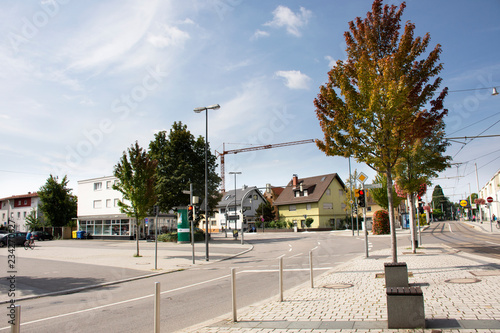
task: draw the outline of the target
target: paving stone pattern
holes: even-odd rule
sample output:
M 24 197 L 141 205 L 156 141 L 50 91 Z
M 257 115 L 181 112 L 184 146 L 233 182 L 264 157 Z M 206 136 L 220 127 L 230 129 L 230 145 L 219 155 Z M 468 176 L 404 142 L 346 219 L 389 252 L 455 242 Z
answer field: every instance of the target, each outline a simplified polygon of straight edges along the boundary
M 284 302 L 279 302 L 277 297 L 257 306 L 249 307 L 238 311 L 238 323 L 232 323 L 229 318 L 219 318 L 217 322 L 205 323 L 205 327 L 191 328 L 185 331 L 208 332 L 431 332 L 500 332 L 500 260 L 492 259 L 459 252 L 445 246 L 432 245 L 418 249 L 417 254 L 411 254 L 407 248 L 398 248 L 398 261 L 407 262 L 410 286 L 420 286 L 423 291 L 427 329 L 387 329 L 387 313 L 385 287 L 385 278 L 375 277 L 384 271 L 384 262 L 391 262 L 390 250 L 379 251 L 370 254 L 370 258 L 361 257 L 339 266 L 334 270 L 315 278 L 315 288 L 311 289 L 309 282 L 285 293 Z M 352 285 L 351 287 L 338 289 L 340 284 Z

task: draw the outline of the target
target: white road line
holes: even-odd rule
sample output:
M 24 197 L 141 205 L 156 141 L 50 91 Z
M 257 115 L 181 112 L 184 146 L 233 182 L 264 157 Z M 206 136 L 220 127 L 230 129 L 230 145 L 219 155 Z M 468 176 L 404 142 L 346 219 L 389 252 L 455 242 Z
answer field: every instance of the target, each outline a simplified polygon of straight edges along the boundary
M 40 319 L 27 322 L 21 323 L 21 326 L 32 324 L 49 320 L 70 316 L 92 311 L 114 306 L 124 304 L 141 300 L 154 296 L 154 294 L 147 295 L 131 299 L 104 305 L 77 311 L 67 313 L 45 318 Z M 181 290 L 211 282 L 230 277 L 230 274 L 219 277 L 205 281 L 197 283 L 182 287 L 176 288 L 169 290 L 161 292 L 160 294 L 165 294 Z M 4 327 L 0 329 L 1 330 L 9 329 L 11 327 Z
M 451 233 L 454 233 L 452 230 L 450 222 L 449 224 L 448 222 L 449 230 Z
M 288 257 L 291 258 L 297 257 L 303 255 L 303 253 L 301 253 Z
M 268 269 L 266 270 L 246 270 L 239 272 L 242 273 L 262 273 L 273 272 L 277 272 L 280 270 L 278 269 Z M 284 269 L 284 271 L 310 271 L 310 268 L 299 268 L 297 269 Z M 317 267 L 319 268 L 314 268 L 314 270 L 329 270 L 334 268 L 332 267 Z
M 500 246 L 500 244 L 492 242 L 487 241 L 485 242 L 491 244 L 495 245 Z
M 289 245 L 289 252 L 293 251 L 292 250 L 292 245 L 291 244 L 287 244 Z

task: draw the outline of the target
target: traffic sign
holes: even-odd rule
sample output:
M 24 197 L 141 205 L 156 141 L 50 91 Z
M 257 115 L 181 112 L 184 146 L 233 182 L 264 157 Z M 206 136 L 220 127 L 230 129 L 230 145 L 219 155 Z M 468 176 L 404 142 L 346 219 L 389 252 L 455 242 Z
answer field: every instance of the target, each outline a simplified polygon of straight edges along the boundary
M 380 183 L 376 183 L 372 184 L 368 184 L 364 185 L 364 188 L 367 189 L 382 188 L 382 184 Z
M 364 183 L 367 179 L 368 178 L 367 175 L 362 172 L 361 172 L 358 177 L 357 177 L 360 182 Z
M 468 205 L 468 201 L 466 200 L 461 200 L 460 202 L 460 206 L 465 207 Z
M 491 197 L 487 197 L 487 202 L 489 203 L 493 202 L 493 198 Z

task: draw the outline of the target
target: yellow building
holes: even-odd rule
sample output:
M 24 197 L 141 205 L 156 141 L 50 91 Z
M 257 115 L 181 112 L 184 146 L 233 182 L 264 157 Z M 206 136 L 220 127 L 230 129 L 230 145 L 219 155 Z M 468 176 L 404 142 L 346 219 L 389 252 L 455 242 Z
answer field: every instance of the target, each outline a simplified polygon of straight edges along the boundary
M 334 173 L 330 174 L 300 179 L 295 174 L 287 186 L 275 201 L 274 205 L 278 208 L 280 216 L 283 216 L 287 221 L 291 221 L 299 228 L 304 228 L 306 218 L 312 218 L 313 222 L 310 228 L 332 228 L 339 223 L 345 216 L 345 186 L 338 174 Z

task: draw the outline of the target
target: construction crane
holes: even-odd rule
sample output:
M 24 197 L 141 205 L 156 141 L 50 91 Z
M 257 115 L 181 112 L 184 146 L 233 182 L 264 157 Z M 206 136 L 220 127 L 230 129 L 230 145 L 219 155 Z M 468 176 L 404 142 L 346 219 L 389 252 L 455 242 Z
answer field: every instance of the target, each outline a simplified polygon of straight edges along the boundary
M 225 143 L 223 143 L 223 152 L 214 151 L 219 157 L 220 155 L 221 175 L 222 183 L 221 188 L 222 192 L 225 192 L 225 174 L 224 159 L 225 155 L 230 154 L 236 154 L 244 152 L 254 151 L 268 149 L 281 147 L 311 143 L 316 141 L 313 139 L 309 139 L 305 140 L 296 141 L 281 143 L 250 147 L 238 149 L 229 150 L 225 150 Z

